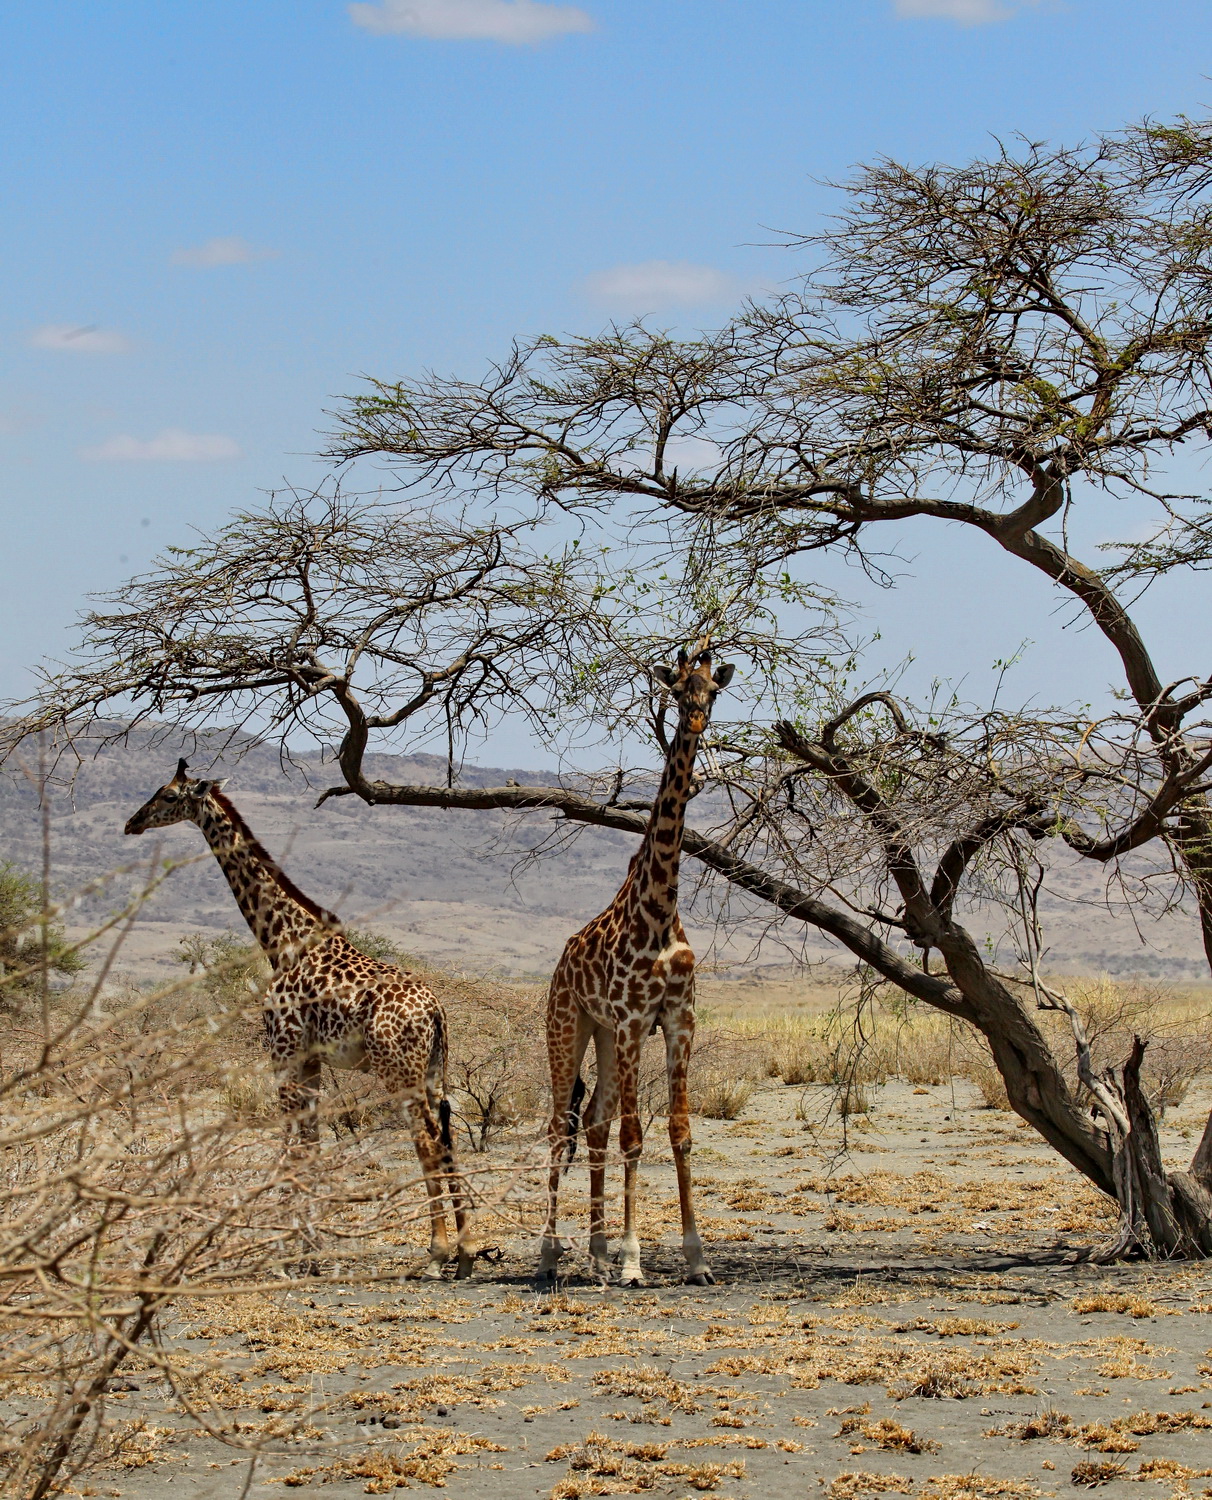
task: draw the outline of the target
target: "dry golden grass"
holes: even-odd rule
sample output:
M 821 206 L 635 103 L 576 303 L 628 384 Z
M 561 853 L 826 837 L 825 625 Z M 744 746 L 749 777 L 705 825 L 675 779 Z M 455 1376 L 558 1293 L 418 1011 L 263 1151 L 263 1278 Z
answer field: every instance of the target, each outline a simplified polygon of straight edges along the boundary
M 448 1475 L 462 1467 L 455 1461 L 458 1457 L 486 1452 L 507 1452 L 507 1448 L 484 1437 L 441 1429 L 410 1434 L 410 1446 L 389 1450 L 379 1449 L 345 1457 L 326 1465 L 301 1467 L 278 1479 L 268 1481 L 293 1487 L 357 1478 L 369 1481 L 363 1486 L 363 1493 L 380 1494 L 412 1487 L 413 1482 L 444 1488 Z
M 831 1085 L 837 1090 L 839 1113 L 861 1114 L 868 1105 L 867 1087 L 898 1078 L 914 1086 L 937 1086 L 956 1076 L 968 1079 L 979 1091 L 988 1109 L 1009 1110 L 1008 1096 L 985 1041 L 973 1028 L 896 995 L 859 1004 L 849 1000 L 843 983 L 828 1006 L 818 985 L 810 991 L 816 1002 L 780 1014 L 746 999 L 743 987 L 731 998 L 725 985 L 712 988 L 700 1022 L 701 1041 L 726 1035 L 736 1057 L 744 1060 L 744 1075 L 756 1083 L 775 1078 L 790 1086 Z M 1185 992 L 1146 980 L 1099 978 L 1058 980 L 1077 1006 L 1090 1036 L 1096 1068 L 1124 1059 L 1136 1034 L 1149 1040 L 1143 1076 L 1155 1106 L 1161 1110 L 1181 1103 L 1195 1076 L 1212 1070 L 1212 1004 L 1204 990 Z M 1073 1042 L 1067 1019 L 1053 1011 L 1036 1015 L 1074 1089 L 1080 1091 Z

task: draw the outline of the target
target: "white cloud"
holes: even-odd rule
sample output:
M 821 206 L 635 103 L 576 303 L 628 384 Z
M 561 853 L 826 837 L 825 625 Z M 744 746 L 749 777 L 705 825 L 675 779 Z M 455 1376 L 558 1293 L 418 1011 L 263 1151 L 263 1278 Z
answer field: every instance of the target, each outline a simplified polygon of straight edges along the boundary
M 51 324 L 37 328 L 29 335 L 29 342 L 33 347 L 52 350 L 94 354 L 116 354 L 129 352 L 131 346 L 129 341 L 121 332 L 101 328 L 97 325 Z
M 240 447 L 229 437 L 219 434 L 195 434 L 176 428 L 167 428 L 151 438 L 142 440 L 127 434 L 115 435 L 97 446 L 83 450 L 80 456 L 93 461 L 143 462 L 148 461 L 187 462 L 212 462 L 238 458 L 242 456 Z
M 357 25 L 377 34 L 402 34 L 437 39 L 490 40 L 516 45 L 540 42 L 561 34 L 589 32 L 595 28 L 591 17 L 584 11 L 572 5 L 544 3 L 540 0 L 383 0 L 379 3 L 351 3 L 348 8 L 351 19 Z
M 737 295 L 738 287 L 733 278 L 714 268 L 689 263 L 655 260 L 638 264 L 617 266 L 591 275 L 586 280 L 585 287 L 595 299 L 616 304 L 633 311 L 649 311 L 676 304 L 698 305 L 729 300 Z
M 963 26 L 987 24 L 1008 19 L 1025 4 L 1036 4 L 1039 0 L 1012 0 L 1007 4 L 997 0 L 894 0 L 896 15 L 905 18 L 938 18 L 951 20 Z
M 171 260 L 172 264 L 200 268 L 247 264 L 277 257 L 277 251 L 255 247 L 239 236 L 211 238 L 199 246 L 179 249 L 173 253 Z

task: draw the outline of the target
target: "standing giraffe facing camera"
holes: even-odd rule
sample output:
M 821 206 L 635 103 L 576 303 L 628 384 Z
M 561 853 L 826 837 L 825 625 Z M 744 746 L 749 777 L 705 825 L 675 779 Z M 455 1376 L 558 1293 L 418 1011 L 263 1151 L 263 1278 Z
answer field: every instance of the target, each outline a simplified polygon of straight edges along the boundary
M 265 1042 L 275 1070 L 289 1141 L 294 1128 L 307 1143 L 318 1139 L 317 1105 L 322 1064 L 373 1072 L 404 1108 L 424 1176 L 429 1201 L 431 1236 L 426 1277 L 437 1277 L 451 1256 L 443 1205 L 444 1191 L 449 1193 L 457 1230 L 457 1277 L 469 1275 L 474 1260 L 470 1217 L 465 1208 L 466 1191 L 455 1163 L 446 1090 L 447 1028 L 444 1012 L 435 995 L 414 976 L 364 954 L 343 936 L 339 919 L 302 894 L 262 847 L 223 791 L 225 782 L 189 778 L 183 758 L 173 778 L 130 818 L 124 830 L 129 835 L 192 820 L 204 835 L 254 936 L 271 964 L 272 978 L 264 999 Z
M 669 1098 L 669 1133 L 677 1175 L 687 1282 L 700 1285 L 713 1283 L 694 1220 L 689 1159 L 691 1146 L 687 1073 L 694 1032 L 694 961 L 678 912 L 678 880 L 685 811 L 699 738 L 707 727 L 716 696 L 733 679 L 732 665 L 713 666 L 709 650 L 679 653 L 676 668 L 654 667 L 651 675 L 674 696 L 679 718 L 645 834 L 616 898 L 608 908 L 569 940 L 553 975 L 549 994 L 547 1033 L 552 1085 L 548 1216 L 542 1240 L 539 1275 L 553 1280 L 563 1248 L 557 1234 L 559 1178 L 574 1148 L 577 1108 L 584 1089 L 579 1070 L 590 1039 L 595 1045 L 597 1084 L 585 1114 L 590 1174 L 590 1258 L 597 1274 L 608 1276 L 604 1196 L 606 1152 L 613 1118 L 618 1114 L 624 1167 L 624 1232 L 620 1247 L 620 1281 L 625 1285 L 643 1285 L 635 1211 L 636 1184 L 642 1141 L 637 1095 L 640 1055 L 645 1039 L 660 1026 L 665 1037 Z

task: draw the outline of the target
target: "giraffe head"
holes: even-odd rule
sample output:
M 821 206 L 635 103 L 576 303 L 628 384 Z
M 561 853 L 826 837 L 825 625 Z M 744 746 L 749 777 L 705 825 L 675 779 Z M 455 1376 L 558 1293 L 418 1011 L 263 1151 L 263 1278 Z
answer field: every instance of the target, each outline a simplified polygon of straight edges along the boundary
M 210 793 L 219 789 L 226 783 L 222 780 L 205 780 L 189 778 L 186 759 L 180 759 L 174 777 L 158 791 L 127 821 L 124 832 L 129 835 L 139 835 L 151 828 L 163 827 L 184 821 L 196 821 L 202 804 Z
M 688 653 L 680 649 L 675 667 L 659 665 L 651 668 L 654 679 L 668 689 L 678 704 L 680 718 L 694 734 L 702 734 L 706 729 L 717 694 L 728 685 L 734 674 L 734 665 L 722 663 L 713 667 L 711 652 L 705 648 Z

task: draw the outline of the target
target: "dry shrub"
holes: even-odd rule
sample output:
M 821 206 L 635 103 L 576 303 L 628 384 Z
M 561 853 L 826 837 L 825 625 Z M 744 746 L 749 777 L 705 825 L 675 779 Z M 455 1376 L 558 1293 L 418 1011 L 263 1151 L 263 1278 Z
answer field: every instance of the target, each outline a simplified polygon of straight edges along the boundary
M 1158 1308 L 1152 1300 L 1139 1294 L 1131 1293 L 1103 1292 L 1074 1299 L 1071 1307 L 1076 1314 L 1095 1312 L 1110 1312 L 1129 1315 L 1135 1318 L 1154 1318 L 1160 1315 L 1175 1315 L 1171 1310 Z
M 846 1417 L 840 1425 L 837 1436 L 858 1434 L 887 1451 L 898 1451 L 916 1454 L 939 1450 L 940 1444 L 933 1440 L 919 1438 L 913 1430 L 905 1427 L 894 1419 L 884 1418 L 870 1422 L 864 1415 Z
M 922 1489 L 919 1500 L 1032 1500 L 1040 1494 L 1039 1488 L 1027 1481 L 1002 1479 L 974 1472 L 962 1475 L 951 1474 L 929 1477 Z
M 1098 1487 L 1121 1477 L 1126 1472 L 1123 1464 L 1107 1461 L 1082 1460 L 1071 1471 L 1071 1483 L 1076 1486 L 1089 1487 Z
M 70 981 L 82 971 L 85 962 L 57 923 L 42 920 L 43 899 L 41 883 L 7 860 L 0 860 L 0 981 L 0 1010 L 20 1015 L 27 1003 L 37 998 L 41 991 L 44 961 L 48 979 Z
M 748 1028 L 724 1025 L 708 1014 L 697 1026 L 688 1079 L 691 1111 L 705 1118 L 729 1120 L 737 1119 L 750 1101 L 758 1084 L 770 1077 L 770 1050 L 763 1039 L 754 1037 Z M 663 1043 L 659 1055 L 662 1087 L 665 1079 L 665 1057 Z
M 248 1391 L 175 1336 L 185 1318 L 218 1324 L 230 1302 L 280 1307 L 275 1289 L 328 1266 L 347 1282 L 383 1275 L 396 1279 L 410 1254 L 394 1248 L 426 1223 L 426 1207 L 415 1154 L 407 1134 L 368 1146 L 331 1142 L 283 1156 L 281 1122 L 267 1100 L 268 1078 L 255 1050 L 261 1004 L 248 979 L 257 969 L 241 946 L 206 937 L 194 946 L 192 973 L 156 990 L 108 982 L 118 951 L 99 952 L 99 978 L 59 993 L 43 987 L 37 1019 L 7 1025 L 0 1105 L 6 1195 L 0 1223 L 0 1273 L 7 1294 L 0 1312 L 0 1393 L 11 1410 L 0 1432 L 0 1492 L 30 1498 L 72 1489 L 93 1464 L 142 1467 L 159 1462 L 173 1437 L 143 1421 L 114 1421 L 107 1404 L 108 1393 L 139 1388 L 123 1381 L 124 1364 L 158 1387 L 167 1386 L 176 1407 L 220 1440 L 249 1455 L 319 1434 L 310 1384 L 270 1387 L 265 1423 L 237 1422 Z M 297 1313 L 281 1314 L 285 1343 L 265 1356 L 264 1370 L 305 1373 L 331 1367 L 332 1353 L 300 1348 Z M 321 1117 L 333 1118 L 336 1106 L 325 1094 Z M 446 1455 L 412 1455 L 440 1467 Z M 145 897 L 137 893 L 126 915 L 132 918 Z
M 703 1071 L 695 1075 L 690 1094 L 692 1112 L 707 1119 L 736 1120 L 752 1097 L 755 1085 L 748 1079 Z
M 860 1500 L 863 1496 L 890 1492 L 908 1495 L 913 1494 L 914 1486 L 911 1480 L 904 1476 L 896 1474 L 880 1474 L 863 1471 L 840 1473 L 829 1485 L 826 1492 L 828 1500 Z
M 549 1491 L 550 1500 L 576 1500 L 591 1495 L 647 1492 L 656 1489 L 661 1478 L 676 1478 L 701 1491 L 715 1490 L 722 1478 L 744 1478 L 745 1461 L 725 1463 L 701 1462 L 693 1464 L 667 1459 L 672 1443 L 629 1443 L 616 1441 L 598 1432 L 590 1432 L 583 1442 L 559 1445 L 546 1455 L 547 1462 L 567 1461 L 570 1473 Z M 694 1446 L 694 1439 L 681 1446 Z
M 363 1493 L 381 1494 L 412 1487 L 412 1481 L 443 1488 L 450 1473 L 465 1467 L 454 1460 L 458 1457 L 474 1453 L 509 1451 L 504 1447 L 482 1436 L 464 1434 L 442 1429 L 411 1434 L 412 1447 L 393 1450 L 373 1450 L 360 1455 L 342 1458 L 330 1465 L 300 1468 L 283 1477 L 280 1482 L 288 1487 L 300 1487 L 318 1480 L 323 1483 L 356 1478 L 369 1480 L 363 1487 Z
M 1169 986 L 1140 978 L 1117 981 L 1104 975 L 1092 980 L 1073 982 L 1066 991 L 1081 1015 L 1091 1042 L 1092 1060 L 1097 1071 L 1122 1062 L 1130 1050 L 1134 1035 L 1148 1043 L 1142 1068 L 1142 1082 L 1157 1113 L 1182 1102 L 1194 1078 L 1212 1068 L 1212 1017 L 1206 1008 L 1178 1001 Z M 1082 1092 L 1072 1047 L 1064 1048 L 1059 1037 L 1054 1042 L 1072 1088 Z M 1051 1017 L 1054 1027 L 1059 1028 L 1059 1017 Z
M 219 1103 L 224 1110 L 241 1120 L 264 1121 L 276 1118 L 279 1113 L 278 1097 L 268 1067 L 263 1064 L 259 1067 L 254 1064 L 242 1071 L 234 1071 L 224 1084 L 219 1094 Z

